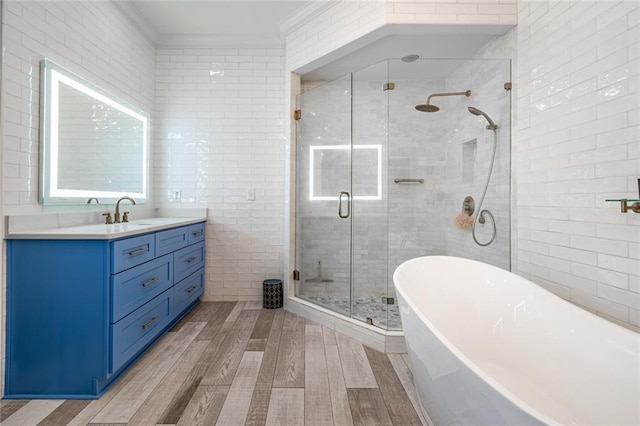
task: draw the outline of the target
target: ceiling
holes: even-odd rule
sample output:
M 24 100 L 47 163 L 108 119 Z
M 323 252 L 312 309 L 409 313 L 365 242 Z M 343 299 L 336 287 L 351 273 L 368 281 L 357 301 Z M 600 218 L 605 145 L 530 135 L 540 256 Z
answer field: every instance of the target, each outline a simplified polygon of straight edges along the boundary
M 231 1 L 215 0 L 132 0 L 131 3 L 153 31 L 161 37 L 181 36 L 188 37 L 219 36 L 234 36 L 274 38 L 280 37 L 279 24 L 309 2 L 309 0 L 288 0 L 284 1 L 262 0 L 235 0 Z
M 385 78 L 413 80 L 420 79 L 443 79 L 460 64 L 460 59 L 472 58 L 479 49 L 496 35 L 490 34 L 454 35 L 440 34 L 436 36 L 428 35 L 414 34 L 410 35 L 389 35 L 357 49 L 349 52 L 326 63 L 313 65 L 310 70 L 303 69 L 301 73 L 303 81 L 330 81 L 352 72 L 356 72 L 354 78 L 367 79 L 381 79 Z M 411 54 L 418 55 L 422 60 L 409 63 L 402 62 L 400 58 Z M 433 62 L 426 59 L 438 59 Z M 382 62 L 389 58 L 390 62 Z M 451 59 L 446 61 L 441 59 Z
M 281 25 L 291 17 L 314 4 L 320 6 L 332 0 L 118 0 L 132 10 L 141 27 L 145 28 L 161 46 L 189 39 L 193 40 L 211 38 L 233 40 L 245 39 L 247 43 L 255 43 L 255 39 L 272 40 L 282 45 Z M 302 77 L 302 81 L 329 81 L 389 58 L 398 58 L 410 54 L 416 54 L 423 58 L 471 58 L 477 50 L 494 37 L 507 31 L 508 26 L 406 25 L 386 25 L 296 70 Z M 395 60 L 389 72 L 399 78 L 436 78 L 449 72 L 453 62 L 446 67 L 423 61 L 413 64 L 405 64 Z M 379 74 L 380 67 L 373 67 L 360 75 Z

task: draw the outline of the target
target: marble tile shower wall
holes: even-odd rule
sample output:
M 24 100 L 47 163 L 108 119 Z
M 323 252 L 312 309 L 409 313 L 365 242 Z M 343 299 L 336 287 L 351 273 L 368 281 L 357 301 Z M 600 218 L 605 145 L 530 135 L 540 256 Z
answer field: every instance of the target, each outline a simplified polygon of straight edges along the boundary
M 503 88 L 505 82 L 511 81 L 509 60 L 471 60 L 463 63 L 446 79 L 446 91 L 463 91 L 469 89 L 473 92 L 470 97 L 452 97 L 439 113 L 449 130 L 442 142 L 447 152 L 447 172 L 444 205 L 444 214 L 447 218 L 446 235 L 446 254 L 474 259 L 510 270 L 510 148 L 511 144 L 510 133 L 510 93 Z M 482 117 L 471 115 L 468 111 L 467 106 L 473 106 L 487 113 L 498 125 L 498 145 L 492 174 L 482 209 L 487 209 L 493 214 L 496 224 L 496 240 L 488 246 L 482 247 L 474 243 L 470 230 L 451 225 L 455 216 L 461 211 L 464 198 L 469 195 L 474 198 L 476 205 L 474 216 L 479 215 L 478 207 L 489 169 L 494 141 L 494 133 L 486 129 L 487 121 Z M 485 225 L 478 224 L 476 230 L 477 239 L 483 243 L 490 241 L 492 234 L 491 219 L 487 218 Z
M 42 213 L 42 206 L 38 204 L 40 77 L 40 59 L 49 58 L 107 91 L 148 112 L 152 112 L 154 99 L 154 46 L 114 2 L 74 2 L 6 1 L 2 3 L 3 37 L 3 79 L 6 85 L 3 94 L 3 111 L 4 137 L 3 144 L 4 214 Z
M 353 292 L 352 296 L 355 300 L 360 296 L 373 296 L 376 301 L 381 301 L 381 297 L 387 295 L 387 277 L 388 263 L 387 256 L 391 223 L 389 219 L 389 165 L 390 145 L 388 141 L 388 119 L 389 91 L 383 91 L 383 80 L 372 81 L 361 73 L 379 72 L 382 77 L 386 74 L 386 63 L 381 65 L 375 65 L 366 70 L 354 73 L 353 78 L 352 125 L 353 143 L 357 145 L 371 145 L 380 147 L 382 157 L 380 199 L 354 199 L 354 206 L 352 226 L 352 270 Z M 378 168 L 377 164 L 369 164 L 359 155 L 359 150 L 354 150 L 353 169 L 353 196 L 377 195 L 377 185 L 373 184 L 377 176 Z
M 584 308 L 640 331 L 640 214 L 621 214 L 619 206 L 604 202 L 608 198 L 632 197 L 638 193 L 637 180 L 640 174 L 640 3 L 633 1 L 609 2 L 523 1 L 519 3 L 519 24 L 517 28 L 518 74 L 517 121 L 514 134 L 518 206 L 519 240 L 517 272 Z
M 157 48 L 156 91 L 156 142 L 158 147 L 154 160 L 154 180 L 156 184 L 156 205 L 166 207 L 189 206 L 204 206 L 209 209 L 207 259 L 207 282 L 205 298 L 209 300 L 236 299 L 259 299 L 262 294 L 262 282 L 265 278 L 282 277 L 283 226 L 284 148 L 284 50 L 277 48 L 203 48 Z
M 297 257 L 300 261 L 295 265 L 301 271 L 301 279 L 296 286 L 297 294 L 310 296 L 317 295 L 331 295 L 348 297 L 350 290 L 349 278 L 350 260 L 350 220 L 338 218 L 338 203 L 337 196 L 340 191 L 351 191 L 349 178 L 351 158 L 348 150 L 320 150 L 314 156 L 314 196 L 337 197 L 330 200 L 312 200 L 309 187 L 310 181 L 310 146 L 349 146 L 351 138 L 351 116 L 350 112 L 351 96 L 350 78 L 342 78 L 313 88 L 299 97 L 298 107 L 302 110 L 302 119 L 296 123 L 298 134 L 298 146 L 297 163 L 299 167 L 297 177 L 297 196 L 296 239 L 298 250 Z M 320 160 L 331 154 L 330 161 Z
M 315 143 L 319 134 L 324 144 L 348 143 L 353 125 L 353 145 L 380 145 L 382 156 L 382 184 L 380 200 L 365 200 L 356 198 L 365 194 L 363 189 L 373 177 L 371 170 L 378 167 L 365 161 L 355 148 L 353 156 L 353 174 L 352 246 L 353 263 L 351 267 L 354 297 L 393 295 L 391 276 L 398 265 L 409 258 L 427 254 L 444 254 L 444 223 L 441 205 L 444 196 L 441 187 L 445 172 L 445 150 L 441 141 L 445 131 L 439 120 L 427 120 L 412 107 L 424 101 L 424 94 L 442 90 L 444 82 L 425 82 L 397 81 L 395 91 L 382 91 L 383 81 L 360 81 L 356 72 L 354 76 L 352 123 L 349 119 L 350 106 L 338 100 L 346 94 L 344 85 L 329 84 L 317 87 L 304 95 L 308 105 L 303 106 L 302 133 Z M 302 277 L 298 290 L 302 295 L 349 295 L 349 224 L 337 218 L 337 200 L 325 201 L 309 201 L 306 181 L 301 187 L 302 195 L 299 206 L 300 223 L 296 234 L 302 238 Z M 422 178 L 426 182 L 421 185 L 392 183 L 395 178 Z M 309 99 L 313 99 L 313 115 L 322 119 L 304 122 L 305 108 L 309 107 Z M 348 174 L 334 174 L 332 178 L 346 180 L 343 184 L 345 190 L 349 190 Z M 318 274 L 318 261 L 322 266 L 322 278 L 333 280 L 329 282 L 314 279 Z M 302 164 L 308 164 L 306 145 L 302 150 Z M 327 141 L 327 129 L 331 129 L 335 139 Z M 309 172 L 302 170 L 303 177 Z M 336 182 L 331 187 L 340 187 Z
M 420 23 L 443 24 L 515 24 L 517 20 L 516 11 L 516 0 L 470 1 L 461 4 L 454 0 L 444 0 L 436 2 L 431 0 L 405 1 L 397 0 L 358 2 L 341 0 L 327 3 L 319 13 L 313 14 L 285 30 L 286 48 L 286 72 L 288 73 L 310 64 L 323 56 L 348 44 L 387 24 L 415 24 Z M 284 249 L 290 266 L 294 267 L 295 263 L 288 247 Z M 292 85 L 286 84 L 287 99 L 291 93 Z M 289 285 L 289 280 L 285 278 L 285 285 Z M 399 246 L 404 239 L 399 238 Z M 290 224 L 285 229 L 288 233 Z M 410 246 L 405 242 L 405 248 Z
M 368 295 L 379 296 L 395 294 L 392 281 L 393 272 L 399 264 L 411 258 L 427 254 L 444 254 L 444 236 L 440 201 L 443 195 L 441 186 L 444 175 L 444 151 L 440 143 L 444 130 L 441 123 L 436 120 L 428 120 L 413 107 L 423 101 L 427 93 L 442 90 L 442 82 L 434 81 L 421 82 L 397 80 L 390 76 L 395 85 L 395 90 L 383 92 L 382 87 L 386 80 L 360 81 L 356 72 L 354 76 L 353 129 L 354 144 L 380 144 L 382 148 L 382 200 L 355 200 L 353 222 L 353 296 Z M 354 160 L 354 194 L 358 194 L 358 185 L 362 185 L 362 175 L 367 166 Z M 425 179 L 423 184 L 395 184 L 394 179 Z
M 389 144 L 388 213 L 389 220 L 388 269 L 385 280 L 389 285 L 390 292 L 394 291 L 392 278 L 393 272 L 402 262 L 415 257 L 427 255 L 440 255 L 445 253 L 445 229 L 447 222 L 443 216 L 442 203 L 445 195 L 444 188 L 446 173 L 446 156 L 445 145 L 441 142 L 446 135 L 445 123 L 433 115 L 417 111 L 414 106 L 424 103 L 428 94 L 442 92 L 444 88 L 444 81 L 423 81 L 397 80 L 392 74 L 390 78 L 395 84 L 395 89 L 389 93 Z M 424 179 L 424 184 L 395 184 L 394 179 Z

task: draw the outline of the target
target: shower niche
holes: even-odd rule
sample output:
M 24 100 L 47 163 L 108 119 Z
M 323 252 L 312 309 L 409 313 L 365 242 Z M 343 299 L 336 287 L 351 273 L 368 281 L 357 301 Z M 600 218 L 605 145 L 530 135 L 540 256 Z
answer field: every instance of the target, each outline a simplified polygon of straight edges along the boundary
M 504 90 L 504 83 L 511 80 L 509 60 L 421 59 L 409 63 L 396 59 L 388 59 L 326 82 L 302 76 L 302 93 L 295 99 L 301 118 L 296 121 L 295 222 L 295 268 L 300 274 L 295 282 L 295 297 L 384 330 L 402 330 L 392 279 L 393 271 L 403 262 L 418 256 L 445 255 L 468 257 L 510 270 L 509 199 L 510 195 L 510 92 Z M 483 191 L 492 152 L 493 132 L 487 131 L 487 115 L 497 124 L 495 162 L 483 208 L 493 211 L 497 230 L 495 240 L 487 247 L 476 246 L 469 232 L 455 227 L 454 218 L 460 211 L 460 201 L 469 195 L 479 200 Z M 486 113 L 485 117 L 476 115 L 472 110 Z M 480 239 L 486 230 L 476 229 Z

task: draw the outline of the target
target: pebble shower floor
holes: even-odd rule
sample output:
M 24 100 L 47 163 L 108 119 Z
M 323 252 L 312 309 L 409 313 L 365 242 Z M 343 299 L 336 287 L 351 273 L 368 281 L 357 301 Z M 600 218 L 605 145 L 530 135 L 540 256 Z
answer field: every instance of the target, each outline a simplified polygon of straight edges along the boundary
M 402 326 L 399 312 L 397 304 L 388 305 L 382 303 L 382 297 L 366 296 L 361 296 L 353 299 L 353 318 L 366 322 L 367 317 L 373 319 L 373 325 L 389 330 L 401 330 Z M 331 310 L 336 311 L 344 315 L 349 316 L 350 299 L 345 296 L 305 295 L 299 295 L 302 298 Z

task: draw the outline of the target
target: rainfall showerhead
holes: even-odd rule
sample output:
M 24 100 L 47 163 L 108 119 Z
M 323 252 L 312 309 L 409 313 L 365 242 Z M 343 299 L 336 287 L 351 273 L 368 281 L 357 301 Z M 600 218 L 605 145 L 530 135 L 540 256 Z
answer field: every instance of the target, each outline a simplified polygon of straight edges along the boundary
M 467 90 L 463 92 L 436 93 L 431 95 L 427 98 L 426 104 L 422 104 L 415 106 L 415 109 L 422 112 L 435 112 L 439 110 L 437 106 L 430 104 L 431 97 L 450 96 L 465 96 L 469 97 L 471 94 L 471 90 Z
M 489 124 L 485 127 L 490 130 L 494 130 L 498 128 L 497 124 L 484 112 L 474 107 L 470 106 L 468 108 L 469 112 L 473 114 L 474 115 L 478 116 L 482 115 L 487 121 Z
M 439 107 L 426 103 L 428 104 L 422 104 L 415 106 L 415 109 L 422 112 L 434 112 L 439 111 Z

